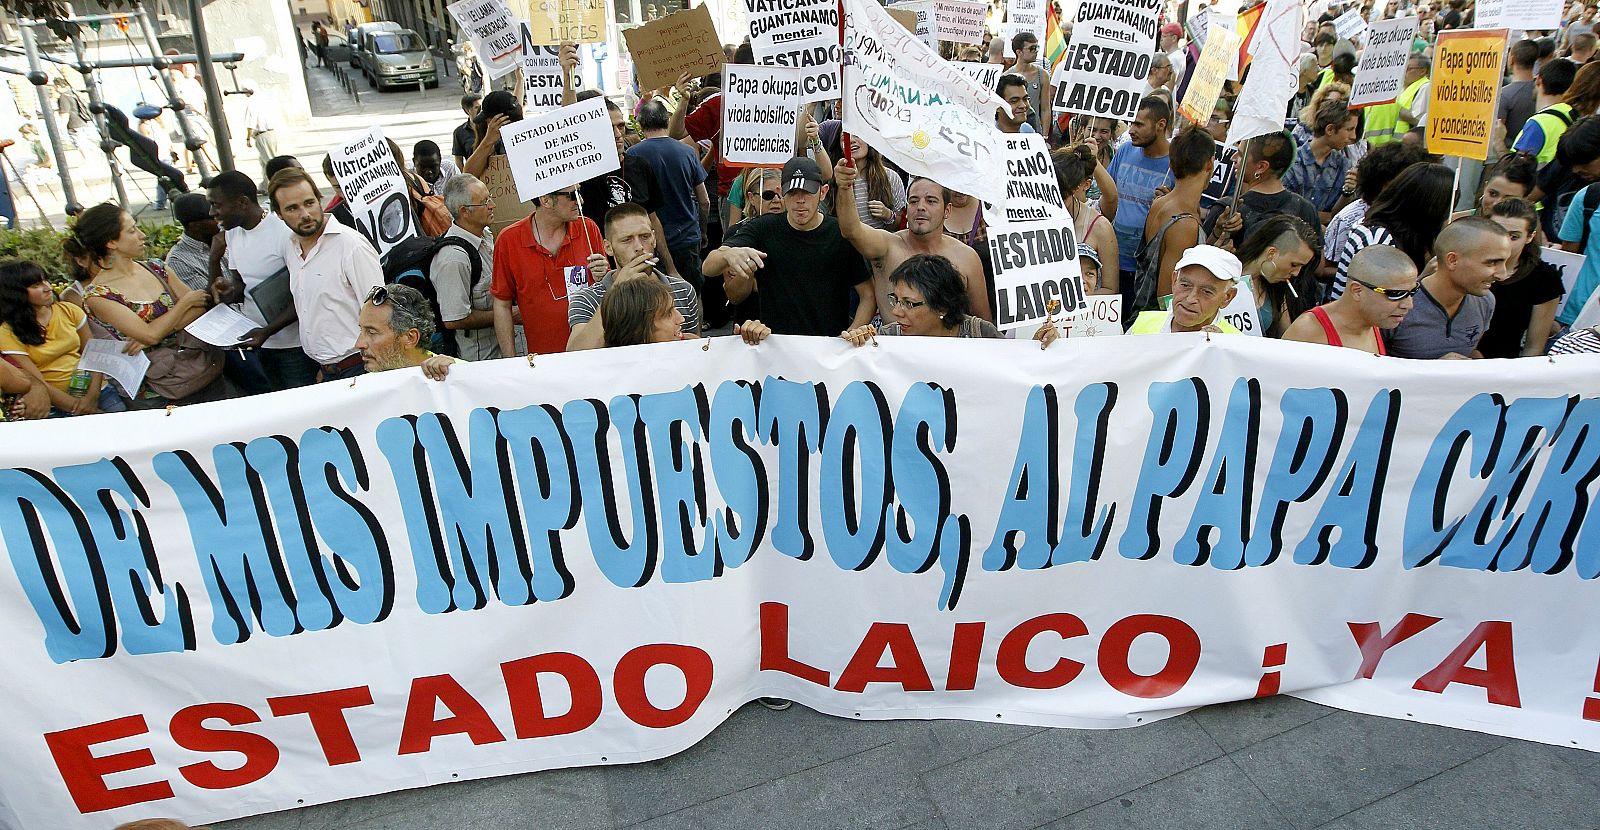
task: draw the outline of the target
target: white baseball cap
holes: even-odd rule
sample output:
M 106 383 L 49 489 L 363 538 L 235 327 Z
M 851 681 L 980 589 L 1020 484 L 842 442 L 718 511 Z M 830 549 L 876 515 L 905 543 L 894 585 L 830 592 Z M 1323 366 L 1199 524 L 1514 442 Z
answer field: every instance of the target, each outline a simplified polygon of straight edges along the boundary
M 1207 270 L 1215 279 L 1233 282 L 1241 277 L 1242 267 L 1240 261 L 1235 255 L 1215 246 L 1207 245 L 1197 245 L 1186 250 L 1176 265 L 1175 271 L 1190 266 L 1199 266 Z

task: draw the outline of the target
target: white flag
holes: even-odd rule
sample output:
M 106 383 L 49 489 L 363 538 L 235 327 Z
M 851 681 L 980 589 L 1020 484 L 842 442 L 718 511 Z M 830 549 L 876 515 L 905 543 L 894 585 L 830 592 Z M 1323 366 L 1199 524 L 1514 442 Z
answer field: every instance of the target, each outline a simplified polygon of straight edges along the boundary
M 1267 7 L 1258 23 L 1249 48 L 1252 61 L 1227 138 L 1226 144 L 1237 145 L 1250 138 L 1283 130 L 1289 101 L 1294 96 L 1298 82 L 1297 72 L 1301 45 L 1300 36 L 1305 12 L 1301 0 L 1268 0 Z
M 874 0 L 845 0 L 845 76 L 842 127 L 857 140 L 864 140 L 911 175 L 927 177 L 950 189 L 996 203 L 1006 198 L 1005 177 L 993 174 L 998 161 L 1001 135 L 995 126 L 995 111 L 1004 104 L 997 94 L 945 60 L 895 20 Z

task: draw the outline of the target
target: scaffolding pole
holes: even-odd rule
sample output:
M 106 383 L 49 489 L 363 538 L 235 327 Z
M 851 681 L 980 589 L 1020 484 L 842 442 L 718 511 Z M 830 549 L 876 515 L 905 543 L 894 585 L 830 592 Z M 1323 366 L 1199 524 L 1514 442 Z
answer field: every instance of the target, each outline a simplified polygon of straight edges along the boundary
M 208 115 L 212 125 L 220 166 L 225 170 L 236 170 L 222 94 L 218 82 L 214 63 L 210 61 L 199 61 L 197 67 L 207 100 Z M 200 0 L 189 0 L 188 6 L 196 53 L 209 55 L 211 51 L 203 17 Z M 141 6 L 141 15 L 146 14 Z
M 158 80 L 163 85 L 183 136 L 185 146 L 194 156 L 200 178 L 201 187 L 208 186 L 212 177 L 210 165 L 203 151 L 204 142 L 197 138 L 188 120 L 189 105 L 178 97 L 175 86 L 165 70 L 171 62 L 163 55 L 147 10 L 142 4 L 135 4 L 133 16 L 137 19 L 151 56 Z M 225 134 L 221 140 L 227 141 Z
M 65 203 L 65 212 L 70 216 L 75 216 L 83 210 L 83 206 L 77 201 L 67 162 L 64 146 L 61 139 L 60 130 L 50 104 L 47 90 L 48 76 L 40 67 L 40 57 L 33 28 L 25 25 L 19 28 L 29 66 L 29 79 L 35 86 L 40 110 L 56 161 L 57 171 L 62 184 Z

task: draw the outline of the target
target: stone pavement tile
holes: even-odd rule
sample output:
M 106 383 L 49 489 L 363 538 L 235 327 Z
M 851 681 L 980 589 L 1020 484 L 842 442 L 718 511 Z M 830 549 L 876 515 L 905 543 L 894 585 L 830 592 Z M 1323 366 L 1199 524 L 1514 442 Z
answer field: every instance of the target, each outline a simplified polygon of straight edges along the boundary
M 895 742 L 905 753 L 909 761 L 918 772 L 927 772 L 979 753 L 1015 742 L 1048 728 L 973 721 L 952 720 L 906 721 L 906 733 Z
M 1208 828 L 1227 828 L 1231 830 L 1280 830 L 1289 823 L 1236 766 L 1230 759 L 1223 757 L 1176 774 L 1045 825 L 1050 830 L 1148 830 Z
M 1111 730 L 1048 729 L 920 775 L 948 825 L 963 828 L 1034 828 L 1218 757 L 1223 753 L 1199 725 L 1186 715 L 1135 728 Z
M 1285 695 L 1213 705 L 1194 710 L 1190 714 L 1216 741 L 1224 751 L 1232 752 L 1333 713 L 1334 709 Z
M 1303 829 L 1317 826 L 1509 743 L 1507 738 L 1419 723 L 1340 711 L 1230 754 L 1237 764 L 1293 823 Z
M 620 825 L 640 822 L 893 742 L 921 724 L 914 721 L 856 721 L 827 716 L 797 704 L 778 713 L 751 702 L 740 709 L 706 738 L 682 753 L 652 762 L 607 768 L 610 806 Z
M 1571 830 L 1600 827 L 1600 788 L 1538 745 L 1515 742 L 1341 817 L 1324 826 L 1324 830 L 1378 830 L 1382 828 L 1405 828 L 1409 830 Z
M 302 819 L 305 809 L 292 809 L 218 823 L 214 822 L 206 825 L 211 830 L 298 830 L 302 825 Z
M 886 745 L 871 749 L 679 810 L 633 826 L 639 830 L 703 830 L 707 828 L 761 828 L 765 830 L 830 830 L 943 827 L 929 822 L 938 818 L 933 803 L 926 797 L 904 755 L 894 747 Z M 693 779 L 686 776 L 685 787 L 694 788 Z

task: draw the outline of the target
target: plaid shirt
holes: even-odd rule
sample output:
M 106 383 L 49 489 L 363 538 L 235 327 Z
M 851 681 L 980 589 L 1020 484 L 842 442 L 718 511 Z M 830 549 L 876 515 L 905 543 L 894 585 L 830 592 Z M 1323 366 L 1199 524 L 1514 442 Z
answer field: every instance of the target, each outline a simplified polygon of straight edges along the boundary
M 1325 160 L 1318 164 L 1309 142 L 1297 147 L 1294 163 L 1281 181 L 1284 187 L 1305 197 L 1321 212 L 1331 211 L 1338 202 L 1350 164 L 1348 155 L 1343 152 L 1330 152 Z
M 210 246 L 184 234 L 170 250 L 165 260 L 166 269 L 176 276 L 188 287 L 198 290 L 207 290 L 209 285 Z

